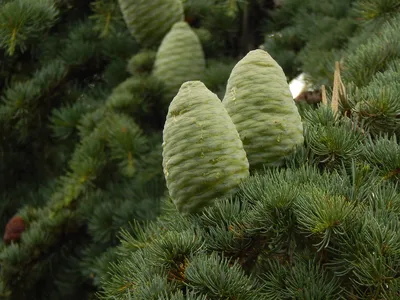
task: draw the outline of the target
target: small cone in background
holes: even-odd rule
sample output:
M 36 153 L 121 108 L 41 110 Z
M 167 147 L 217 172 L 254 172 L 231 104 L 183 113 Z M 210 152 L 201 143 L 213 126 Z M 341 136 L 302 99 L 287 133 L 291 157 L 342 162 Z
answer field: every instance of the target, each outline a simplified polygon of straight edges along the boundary
M 316 90 L 306 90 L 302 92 L 293 100 L 298 103 L 304 102 L 308 104 L 316 104 L 322 101 L 322 91 Z
M 25 221 L 19 216 L 14 216 L 14 217 L 10 219 L 6 226 L 4 235 L 3 239 L 6 244 L 8 244 L 12 241 L 17 242 L 20 238 L 21 234 L 25 231 Z
M 251 169 L 261 169 L 263 165 L 270 166 L 282 165 L 284 157 L 292 153 L 296 147 L 304 143 L 303 128 L 301 118 L 291 93 L 283 70 L 273 58 L 264 50 L 258 49 L 249 52 L 246 56 L 235 65 L 228 80 L 225 97 L 223 103 L 237 128 L 244 145 Z
M 243 145 L 235 126 L 221 102 L 215 94 L 208 90 L 206 86 L 200 81 L 191 81 L 183 84 L 178 93 L 170 104 L 163 133 L 163 168 L 169 193 L 178 210 L 184 214 L 199 212 L 202 208 L 212 204 L 215 199 L 219 197 L 227 196 L 235 191 L 242 180 L 249 176 L 249 165 Z
M 150 1 L 146 0 L 118 0 L 122 15 L 129 31 L 138 42 L 145 47 L 158 47 L 164 37 L 176 22 L 183 21 L 184 17 L 182 1 L 180 0 L 154 0 Z
M 164 38 L 157 52 L 153 71 L 153 75 L 162 82 L 163 82 L 166 88 L 166 98 L 169 104 L 177 93 L 181 85 L 187 81 L 200 80 L 203 78 L 205 71 L 205 60 L 202 46 L 198 37 L 186 22 L 177 22 L 172 28 L 168 34 Z

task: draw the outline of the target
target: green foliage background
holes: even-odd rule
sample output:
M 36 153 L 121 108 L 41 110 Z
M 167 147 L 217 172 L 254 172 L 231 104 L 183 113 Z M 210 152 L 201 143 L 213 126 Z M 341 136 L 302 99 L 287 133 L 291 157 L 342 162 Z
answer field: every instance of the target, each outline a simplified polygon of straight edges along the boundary
M 338 116 L 327 106 L 299 106 L 305 127 L 305 144 L 279 168 L 268 168 L 244 182 L 239 192 L 196 215 L 184 217 L 178 214 L 168 197 L 161 165 L 162 131 L 168 106 L 163 83 L 151 75 L 157 48 L 146 48 L 131 36 L 116 0 L 6 0 L 0 2 L 0 229 L 3 236 L 9 219 L 16 215 L 24 219 L 26 227 L 18 242 L 0 244 L 0 297 L 6 299 L 248 299 L 396 299 L 400 297 L 399 188 L 400 165 L 399 132 L 400 25 L 398 0 L 310 1 L 286 0 L 277 8 L 272 1 L 183 0 L 184 18 L 200 39 L 206 58 L 205 85 L 222 99 L 232 66 L 249 51 L 261 46 L 275 58 L 290 79 L 304 71 L 313 89 L 325 84 L 331 101 L 335 61 L 339 61 L 346 93 L 341 96 Z

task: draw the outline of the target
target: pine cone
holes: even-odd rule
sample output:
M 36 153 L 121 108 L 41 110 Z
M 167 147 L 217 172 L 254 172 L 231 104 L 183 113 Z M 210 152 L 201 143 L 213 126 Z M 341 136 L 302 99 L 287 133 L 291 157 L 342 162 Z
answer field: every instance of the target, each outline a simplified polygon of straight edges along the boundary
M 243 146 L 236 128 L 222 104 L 216 95 L 207 89 L 201 81 L 191 81 L 183 84 L 170 105 L 163 133 L 163 168 L 169 193 L 177 208 L 183 214 L 198 212 L 204 207 L 210 205 L 216 198 L 225 196 L 235 191 L 241 181 L 249 175 L 249 166 Z
M 22 233 L 24 232 L 25 228 L 25 223 L 21 216 L 15 216 L 14 217 L 10 219 L 6 226 L 4 235 L 3 239 L 6 244 L 8 244 L 12 241 L 17 241 L 19 240 Z
M 119 0 L 119 3 L 122 14 L 128 29 L 139 43 L 146 47 L 157 47 L 167 33 L 176 22 L 183 21 L 184 17 L 183 10 L 183 6 L 181 0 L 154 0 L 150 1 L 146 0 Z
M 270 166 L 281 165 L 284 157 L 290 154 L 295 146 L 303 144 L 304 140 L 302 123 L 301 118 L 292 96 L 283 70 L 273 58 L 264 50 L 258 49 L 249 52 L 246 56 L 235 65 L 228 80 L 225 96 L 223 102 L 237 129 L 243 142 L 244 148 L 247 154 L 251 169 L 261 169 L 263 165 Z
M 166 98 L 169 104 L 177 93 L 181 85 L 186 81 L 201 80 L 204 75 L 205 69 L 205 59 L 201 43 L 198 37 L 186 22 L 179 22 L 174 25 L 169 33 L 164 38 L 158 50 L 155 61 L 153 75 L 164 83 L 167 91 Z

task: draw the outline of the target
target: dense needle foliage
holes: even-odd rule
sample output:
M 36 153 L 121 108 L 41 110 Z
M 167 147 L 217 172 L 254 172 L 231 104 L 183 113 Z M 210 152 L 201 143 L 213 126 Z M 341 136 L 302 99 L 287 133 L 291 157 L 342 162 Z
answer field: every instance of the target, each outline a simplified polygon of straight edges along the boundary
M 171 74 L 178 71 L 182 82 L 193 70 L 184 49 L 196 49 L 198 58 L 204 56 L 198 78 L 222 100 L 231 69 L 248 51 L 262 47 L 281 65 L 289 80 L 304 72 L 313 89 L 323 88 L 323 102 L 314 107 L 299 105 L 304 129 L 304 144 L 279 167 L 266 167 L 241 183 L 238 191 L 229 197 L 222 197 L 201 212 L 184 216 L 178 213 L 166 188 L 162 165 L 162 131 L 171 99 L 167 76 L 154 76 L 155 59 L 160 56 L 158 45 L 147 44 L 134 37 L 127 9 L 143 0 L 0 0 L 0 225 L 3 241 L 0 245 L 0 299 L 176 299 L 400 299 L 400 281 L 400 144 L 400 12 L 400 0 L 307 1 L 173 0 L 174 11 L 170 14 L 185 22 L 194 43 L 177 47 L 169 45 L 162 55 L 165 62 L 179 65 L 170 68 Z M 164 13 L 144 9 L 150 16 Z M 168 50 L 172 53 L 176 62 L 168 61 Z

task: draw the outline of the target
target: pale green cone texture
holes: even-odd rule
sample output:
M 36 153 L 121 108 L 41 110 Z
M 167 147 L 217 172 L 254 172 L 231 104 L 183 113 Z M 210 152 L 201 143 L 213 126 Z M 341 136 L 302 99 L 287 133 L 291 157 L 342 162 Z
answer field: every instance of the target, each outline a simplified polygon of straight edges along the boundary
M 223 101 L 224 105 L 236 126 L 242 140 L 250 165 L 250 169 L 260 169 L 264 164 L 268 166 L 276 166 L 281 164 L 284 157 L 291 153 L 296 146 L 304 143 L 302 121 L 292 96 L 283 70 L 277 63 L 266 51 L 259 49 L 251 51 L 241 60 L 234 67 L 228 80 L 226 92 Z
M 181 85 L 186 81 L 201 80 L 205 71 L 205 60 L 203 50 L 200 41 L 198 37 L 186 22 L 179 22 L 174 25 L 169 33 L 164 38 L 157 52 L 153 71 L 153 75 L 161 81 L 163 82 L 167 90 L 166 98 L 169 104 L 177 93 Z
M 236 128 L 218 97 L 206 88 L 201 81 L 191 81 L 183 84 L 176 96 L 170 104 L 163 132 L 163 168 L 169 193 L 177 208 L 183 214 L 198 212 L 204 207 L 209 205 L 217 198 L 234 192 L 242 180 L 249 176 L 249 165 L 243 146 Z
M 181 0 L 118 0 L 122 15 L 129 31 L 139 43 L 146 47 L 158 47 L 164 37 L 175 23 L 184 20 L 183 6 Z

